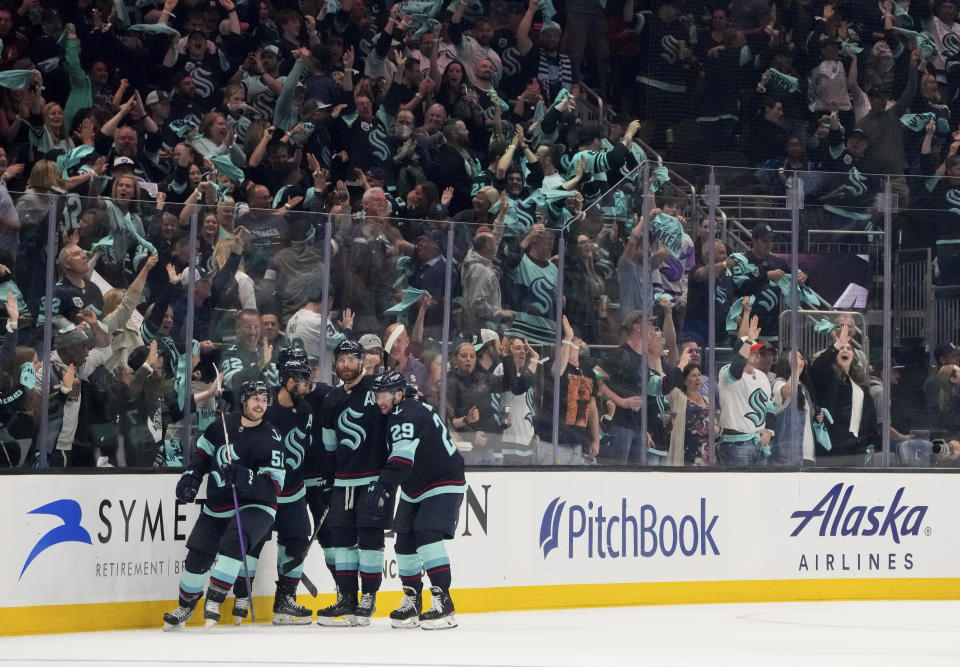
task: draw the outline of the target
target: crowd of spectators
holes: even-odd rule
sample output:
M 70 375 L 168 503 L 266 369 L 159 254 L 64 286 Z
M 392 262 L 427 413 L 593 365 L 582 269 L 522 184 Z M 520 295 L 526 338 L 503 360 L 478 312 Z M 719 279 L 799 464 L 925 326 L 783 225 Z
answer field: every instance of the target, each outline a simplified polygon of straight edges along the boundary
M 665 193 L 662 169 L 647 183 L 661 191 L 645 216 L 639 170 L 652 149 L 671 157 L 696 144 L 720 152 L 741 151 L 770 192 L 784 192 L 791 169 L 844 172 L 807 180 L 806 197 L 822 197 L 833 229 L 868 229 L 879 174 L 927 173 L 923 192 L 899 182 L 900 191 L 939 211 L 903 243 L 926 246 L 951 233 L 956 120 L 948 109 L 956 88 L 951 35 L 960 35 L 954 2 L 691 1 L 479 0 L 381 2 L 353 0 L 81 0 L 0 2 L 0 269 L 7 316 L 1 360 L 0 441 L 9 466 L 182 466 L 185 410 L 189 407 L 194 435 L 230 407 L 241 383 L 259 376 L 276 387 L 279 351 L 298 345 L 315 361 L 317 381 L 331 382 L 330 351 L 346 336 L 366 348 L 365 372 L 395 369 L 440 411 L 469 464 L 620 463 L 684 465 L 862 464 L 881 443 L 874 383 L 862 331 L 850 317 L 827 323 L 832 343 L 791 363 L 779 350 L 779 318 L 790 283 L 790 266 L 772 252 L 774 229 L 763 223 L 752 228 L 752 248 L 734 253 L 687 204 Z M 930 382 L 928 419 L 956 419 L 960 368 L 947 354 Z M 620 111 L 609 123 L 584 124 L 579 113 L 587 84 Z M 45 307 L 46 248 L 50 219 L 56 224 L 56 284 L 50 309 Z M 705 351 L 711 328 L 728 354 L 709 370 Z M 49 362 L 41 363 L 44 325 L 53 330 Z M 47 414 L 41 415 L 43 382 L 50 386 Z M 449 341 L 449 368 L 443 368 L 442 341 Z M 913 428 L 890 429 L 899 443 Z M 708 448 L 712 422 L 719 446 Z M 800 421 L 785 417 L 795 403 Z

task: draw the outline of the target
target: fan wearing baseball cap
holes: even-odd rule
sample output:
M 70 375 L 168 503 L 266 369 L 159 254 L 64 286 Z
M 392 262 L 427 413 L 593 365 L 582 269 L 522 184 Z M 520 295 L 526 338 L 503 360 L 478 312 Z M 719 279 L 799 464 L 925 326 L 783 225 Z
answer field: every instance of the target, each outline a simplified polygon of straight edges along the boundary
M 778 321 L 780 309 L 781 288 L 776 284 L 790 272 L 790 266 L 786 261 L 772 253 L 773 245 L 775 241 L 775 232 L 769 224 L 759 223 L 753 229 L 751 235 L 751 249 L 745 253 L 746 260 L 756 269 L 737 288 L 737 297 L 751 296 L 755 298 L 751 312 L 759 318 L 760 328 L 759 339 L 774 342 L 778 340 Z M 800 272 L 797 281 L 802 285 L 806 280 L 806 275 Z

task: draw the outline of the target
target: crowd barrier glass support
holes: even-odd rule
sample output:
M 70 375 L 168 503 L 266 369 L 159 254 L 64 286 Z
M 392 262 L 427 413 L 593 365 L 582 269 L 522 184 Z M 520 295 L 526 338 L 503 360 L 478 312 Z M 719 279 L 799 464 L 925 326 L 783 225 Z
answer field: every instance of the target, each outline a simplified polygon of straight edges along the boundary
M 542 366 L 541 369 L 549 367 L 554 369 L 552 381 L 553 385 L 553 398 L 551 407 L 552 423 L 551 463 L 556 464 L 560 463 L 559 454 L 559 432 L 561 375 L 565 369 L 560 367 L 563 336 L 562 324 L 564 308 L 564 277 L 568 238 L 566 228 L 560 230 L 557 245 L 557 276 L 554 293 L 554 322 L 553 363 L 548 366 Z M 575 221 L 583 219 L 582 213 Z
M 190 217 L 189 252 L 189 267 L 187 285 L 187 300 L 186 317 L 184 325 L 183 356 L 183 362 L 182 375 L 181 399 L 183 406 L 183 422 L 181 442 L 182 461 L 183 465 L 189 465 L 189 457 L 192 451 L 193 434 L 192 429 L 192 412 L 193 348 L 196 300 L 195 290 L 197 275 L 197 271 L 200 267 L 197 244 L 198 213 L 195 207 Z M 162 447 L 167 443 L 160 443 Z
M 39 451 L 39 465 L 41 470 L 46 470 L 48 463 L 48 446 L 51 441 L 49 430 L 49 411 L 51 396 L 54 386 L 52 379 L 51 364 L 53 325 L 53 298 L 57 249 L 57 195 L 45 195 L 49 207 L 47 218 L 46 259 L 44 285 L 44 299 L 41 307 L 44 316 L 43 329 L 43 344 L 41 352 L 42 376 L 40 423 L 37 444 Z
M 650 261 L 652 222 L 652 212 L 656 205 L 650 182 L 651 171 L 649 162 L 644 164 L 641 174 L 641 185 L 643 194 L 642 217 L 642 253 L 641 274 L 643 278 L 641 298 L 641 365 L 639 398 L 641 402 L 640 409 L 640 439 L 641 443 L 638 454 L 638 461 L 632 460 L 631 453 L 633 449 L 633 443 L 627 448 L 627 463 L 639 462 L 643 464 L 648 464 L 649 449 L 648 396 L 650 380 L 649 375 L 649 342 L 652 334 L 649 330 L 654 312 L 652 274 Z M 624 332 L 629 337 L 633 332 L 629 330 Z
M 706 252 L 708 271 L 707 310 L 707 364 L 703 370 L 707 376 L 710 389 L 707 396 L 708 406 L 708 465 L 716 465 L 717 404 L 718 398 L 716 381 L 718 376 L 716 348 L 717 342 L 716 318 L 717 260 L 716 252 L 717 224 L 718 191 L 715 167 L 710 167 L 706 195 L 708 207 L 708 240 Z M 695 224 L 699 225 L 699 218 Z
M 790 250 L 789 320 L 790 342 L 789 358 L 790 376 L 790 393 L 787 417 L 791 436 L 789 440 L 785 439 L 790 455 L 785 457 L 784 464 L 798 466 L 803 465 L 803 441 L 808 427 L 800 412 L 800 379 L 799 337 L 800 317 L 799 278 L 801 269 L 799 263 L 800 235 L 800 212 L 803 206 L 803 185 L 799 174 L 794 172 L 790 179 L 790 188 L 788 194 L 791 223 Z
M 888 468 L 893 461 L 894 454 L 891 450 L 891 430 L 892 426 L 891 411 L 892 402 L 891 365 L 893 340 L 892 321 L 892 303 L 893 281 L 892 264 L 894 228 L 893 217 L 895 205 L 892 186 L 892 177 L 888 174 L 883 181 L 883 257 L 882 279 L 880 283 L 883 291 L 882 312 L 883 321 L 882 378 L 882 400 L 880 408 L 880 421 L 882 428 L 883 465 Z
M 331 384 L 333 380 L 330 359 L 334 356 L 329 348 L 328 334 L 329 330 L 331 294 L 331 265 L 333 261 L 333 241 L 334 225 L 328 214 L 322 224 L 323 234 L 323 270 L 321 324 L 323 343 L 319 348 L 318 369 L 318 377 L 321 383 Z M 318 223 L 315 227 L 321 227 Z
M 446 233 L 445 266 L 443 302 L 443 321 L 441 335 L 441 363 L 443 369 L 450 369 L 449 363 L 452 333 L 451 328 L 451 313 L 453 266 L 456 223 L 450 222 Z M 448 377 L 448 372 L 442 372 L 439 390 L 439 410 L 445 410 L 447 405 Z

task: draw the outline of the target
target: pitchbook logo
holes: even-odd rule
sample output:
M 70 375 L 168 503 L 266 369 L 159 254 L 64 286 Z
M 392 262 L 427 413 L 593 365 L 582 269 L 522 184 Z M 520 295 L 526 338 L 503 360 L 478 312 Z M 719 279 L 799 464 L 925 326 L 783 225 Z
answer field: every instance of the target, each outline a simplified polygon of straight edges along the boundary
M 59 544 L 67 542 L 77 542 L 93 545 L 88 531 L 79 524 L 82 518 L 82 509 L 76 501 L 71 499 L 61 499 L 31 510 L 28 514 L 37 514 L 54 516 L 62 520 L 62 525 L 53 528 L 40 538 L 30 552 L 24 564 L 18 579 L 22 579 L 23 574 L 34 559 L 47 549 Z
M 545 558 L 560 545 L 565 526 L 568 558 L 584 557 L 606 559 L 649 557 L 659 555 L 669 557 L 678 552 L 685 556 L 720 554 L 712 532 L 718 520 L 718 515 L 708 515 L 705 498 L 701 498 L 698 516 L 688 514 L 678 517 L 660 512 L 652 504 L 642 504 L 637 515 L 628 511 L 628 498 L 621 498 L 615 510 L 606 512 L 602 504 L 589 501 L 584 505 L 570 504 L 556 496 L 548 505 L 542 517 L 539 538 L 539 546 Z

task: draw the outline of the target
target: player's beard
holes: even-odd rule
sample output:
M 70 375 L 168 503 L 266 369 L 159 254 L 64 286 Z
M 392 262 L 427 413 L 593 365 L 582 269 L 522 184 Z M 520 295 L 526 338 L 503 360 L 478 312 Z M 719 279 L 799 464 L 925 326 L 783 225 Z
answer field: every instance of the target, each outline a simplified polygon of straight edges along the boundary
M 348 369 L 338 370 L 337 374 L 340 380 L 347 384 L 354 382 L 362 375 L 363 371 L 362 365 L 359 369 Z

